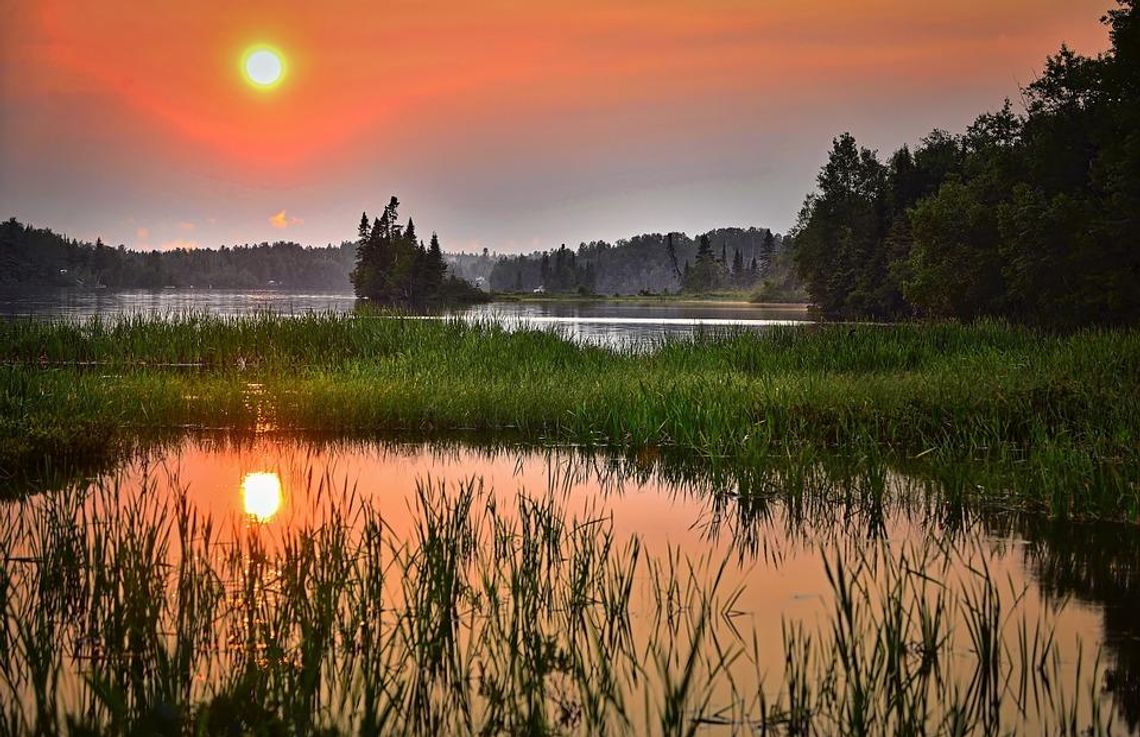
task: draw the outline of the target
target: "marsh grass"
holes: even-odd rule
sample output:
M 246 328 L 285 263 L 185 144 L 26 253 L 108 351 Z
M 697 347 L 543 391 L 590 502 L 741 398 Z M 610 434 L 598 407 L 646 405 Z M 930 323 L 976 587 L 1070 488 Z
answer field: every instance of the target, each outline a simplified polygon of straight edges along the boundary
M 12 477 L 33 474 L 47 460 L 112 459 L 148 435 L 197 428 L 360 435 L 390 433 L 446 434 L 630 448 L 676 448 L 738 467 L 761 465 L 805 447 L 916 468 L 966 497 L 1014 498 L 1055 515 L 1136 519 L 1140 513 L 1140 333 L 1096 330 L 1056 336 L 995 323 L 973 325 L 815 326 L 663 339 L 647 352 L 620 352 L 577 344 L 557 334 L 454 321 L 328 314 L 289 318 L 266 315 L 238 318 L 186 315 L 166 319 L 127 317 L 78 323 L 19 320 L 0 322 L 0 473 Z
M 1048 610 L 1027 610 L 1022 593 L 977 563 L 986 556 L 969 538 L 934 536 L 905 543 L 843 536 L 820 546 L 829 588 L 813 620 L 785 620 L 782 634 L 757 631 L 741 608 L 742 589 L 725 574 L 732 563 L 675 549 L 648 550 L 638 536 L 620 537 L 602 508 L 570 513 L 564 495 L 519 493 L 509 505 L 474 478 L 454 483 L 425 478 L 417 484 L 409 529 L 399 531 L 355 488 L 312 473 L 312 521 L 278 529 L 243 520 L 217 520 L 197 510 L 176 477 L 174 497 L 159 494 L 153 477 L 130 489 L 109 481 L 82 492 L 43 496 L 3 506 L 0 653 L 0 723 L 7 734 L 410 734 L 913 734 L 966 735 L 1031 730 L 1054 734 L 1103 734 L 1113 726 L 1097 655 L 1056 637 Z

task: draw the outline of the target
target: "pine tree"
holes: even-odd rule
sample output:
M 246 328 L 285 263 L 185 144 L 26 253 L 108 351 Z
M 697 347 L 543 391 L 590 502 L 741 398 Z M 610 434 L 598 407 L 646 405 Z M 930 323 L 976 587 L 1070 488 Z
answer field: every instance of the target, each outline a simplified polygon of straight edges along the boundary
M 762 242 L 761 249 L 761 256 L 765 271 L 771 272 L 771 264 L 775 254 L 775 239 L 771 229 L 767 229 L 766 233 Z
M 722 284 L 725 267 L 723 263 L 717 260 L 713 254 L 708 234 L 700 235 L 696 262 L 691 269 L 687 271 L 682 282 L 683 289 L 692 292 L 705 292 L 719 288 Z
M 433 291 L 438 294 L 446 276 L 447 266 L 443 256 L 437 233 L 433 232 L 431 238 L 428 253 L 428 263 L 429 283 Z
M 351 274 L 351 280 L 354 286 L 354 291 L 358 297 L 373 299 L 376 294 L 376 283 L 377 265 L 376 261 L 375 236 L 378 229 L 378 223 L 370 224 L 366 212 L 363 212 L 358 229 L 358 236 L 355 266 Z

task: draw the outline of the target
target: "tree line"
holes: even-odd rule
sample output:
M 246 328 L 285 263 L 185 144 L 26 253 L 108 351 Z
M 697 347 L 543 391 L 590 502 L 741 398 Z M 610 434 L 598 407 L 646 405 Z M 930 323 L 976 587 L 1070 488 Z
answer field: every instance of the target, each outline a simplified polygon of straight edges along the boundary
M 1008 100 L 1000 110 L 981 115 L 960 135 L 935 130 L 913 150 L 904 145 L 885 161 L 846 133 L 837 138 L 818 176 L 818 189 L 807 197 L 793 233 L 795 263 L 813 300 L 827 316 L 846 318 L 930 317 L 967 319 L 988 316 L 1052 325 L 1136 322 L 1140 315 L 1140 27 L 1135 0 L 1118 0 L 1119 7 L 1102 18 L 1110 31 L 1111 50 L 1090 59 L 1064 47 L 1047 59 L 1043 74 L 1024 90 L 1024 112 L 1016 112 Z
M 20 223 L 13 218 L 0 223 L 0 285 L 12 287 L 73 287 L 127 289 L 158 289 L 166 287 L 225 288 L 291 288 L 347 290 L 355 255 L 355 243 L 346 243 L 339 246 L 305 247 L 290 241 L 218 248 L 183 248 L 166 251 L 134 251 L 122 245 L 111 247 L 98 240 L 92 243 L 66 237 L 50 230 Z
M 413 222 L 403 225 L 395 221 L 398 200 L 372 221 L 364 214 L 357 228 L 357 239 L 337 246 L 306 247 L 290 242 L 146 252 L 74 239 L 11 219 L 0 223 L 0 286 L 132 289 L 191 288 L 257 288 L 347 290 L 357 287 L 361 295 L 382 303 L 421 304 L 470 299 L 476 296 L 452 276 L 498 291 L 532 291 L 541 285 L 550 293 L 639 294 L 689 291 L 693 293 L 755 289 L 773 299 L 801 299 L 786 239 L 764 228 L 718 228 L 693 238 L 683 233 L 639 235 L 613 242 L 599 241 L 522 255 L 442 253 L 437 236 L 427 245 L 420 242 Z M 352 282 L 356 271 L 360 284 Z
M 612 243 L 601 241 L 582 243 L 575 250 L 563 245 L 557 249 L 510 256 L 464 254 L 459 257 L 460 267 L 470 279 L 482 278 L 491 290 L 506 292 L 529 292 L 538 289 L 551 293 L 627 294 L 677 292 L 704 293 L 731 290 L 767 289 L 772 296 L 798 297 L 798 283 L 784 238 L 765 228 L 718 228 L 693 238 L 683 233 L 644 234 Z

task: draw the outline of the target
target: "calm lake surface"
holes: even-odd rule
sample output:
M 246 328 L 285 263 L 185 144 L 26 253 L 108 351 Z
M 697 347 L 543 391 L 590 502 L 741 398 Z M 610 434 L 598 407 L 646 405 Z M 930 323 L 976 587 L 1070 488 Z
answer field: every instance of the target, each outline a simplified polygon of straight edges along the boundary
M 764 307 L 740 303 L 698 302 L 627 302 L 553 301 L 533 302 L 502 302 L 476 306 L 449 314 L 464 319 L 497 322 L 510 327 L 532 327 L 555 330 L 577 340 L 618 347 L 647 345 L 665 336 L 688 335 L 698 331 L 758 330 L 775 325 L 811 322 L 812 318 L 802 306 Z M 64 317 L 78 319 L 129 314 L 170 315 L 191 312 L 235 316 L 266 312 L 289 315 L 317 312 L 351 312 L 356 304 L 352 294 L 320 294 L 262 290 L 197 290 L 185 289 L 112 291 L 71 289 L 32 293 L 0 291 L 0 316 Z
M 70 713 L 95 708 L 83 677 L 98 663 L 119 661 L 126 681 L 160 682 L 151 648 L 194 646 L 185 663 L 190 700 L 204 701 L 227 691 L 250 666 L 284 679 L 287 693 L 299 692 L 291 672 L 316 679 L 308 706 L 325 722 L 355 729 L 362 714 L 360 679 L 373 664 L 367 650 L 376 631 L 396 642 L 384 678 L 424 685 L 442 715 L 465 688 L 461 719 L 495 721 L 496 703 L 546 703 L 578 734 L 612 718 L 639 734 L 654 730 L 659 706 L 645 695 L 667 692 L 697 647 L 690 709 L 703 702 L 700 734 L 755 733 L 760 712 L 795 714 L 788 685 L 803 670 L 813 688 L 847 694 L 850 677 L 830 671 L 840 593 L 829 574 L 866 596 L 851 619 L 865 649 L 890 630 L 891 612 L 910 612 L 900 653 L 936 720 L 954 718 L 946 704 L 968 708 L 969 733 L 1056 734 L 1063 721 L 1112 723 L 1111 734 L 1136 734 L 1140 721 L 1140 531 L 1134 526 L 1060 523 L 1008 514 L 975 514 L 941 502 L 930 486 L 888 470 L 867 476 L 820 469 L 753 469 L 748 482 L 690 461 L 674 463 L 651 450 L 627 457 L 590 455 L 574 448 L 490 450 L 455 444 L 321 443 L 265 436 L 239 441 L 195 435 L 149 453 L 76 490 L 36 494 L 0 505 L 0 551 L 6 555 L 10 612 L 26 610 L 58 647 L 60 675 L 53 699 Z M 416 629 L 439 604 L 438 596 L 453 597 L 445 638 L 456 659 L 430 666 L 438 635 Z M 92 557 L 124 573 L 111 598 L 93 605 L 100 583 L 79 570 Z M 934 665 L 922 665 L 920 612 L 936 613 L 944 646 Z M 33 709 L 32 669 L 20 653 L 8 656 L 21 704 Z M 141 610 L 122 603 L 129 583 L 147 593 Z M 620 719 L 590 709 L 614 708 L 609 688 L 623 690 Z M 991 613 L 995 631 L 975 636 L 979 609 Z M 552 668 L 536 682 L 524 681 L 537 662 Z M 129 628 L 165 633 L 153 643 Z M 994 641 L 992 669 L 980 647 Z M 590 673 L 576 681 L 571 660 Z M 60 589 L 84 593 L 73 602 Z

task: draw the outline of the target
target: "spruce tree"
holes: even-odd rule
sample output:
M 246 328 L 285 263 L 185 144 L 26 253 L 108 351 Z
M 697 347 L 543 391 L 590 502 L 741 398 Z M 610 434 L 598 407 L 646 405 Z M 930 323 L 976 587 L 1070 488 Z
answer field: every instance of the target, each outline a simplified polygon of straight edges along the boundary
M 443 256 L 437 233 L 433 232 L 431 237 L 428 255 L 428 266 L 430 283 L 434 291 L 438 293 L 443 284 L 447 269 L 447 266 Z
M 761 255 L 764 267 L 766 271 L 771 271 L 771 263 L 775 253 L 775 240 L 771 229 L 767 229 L 761 247 Z

